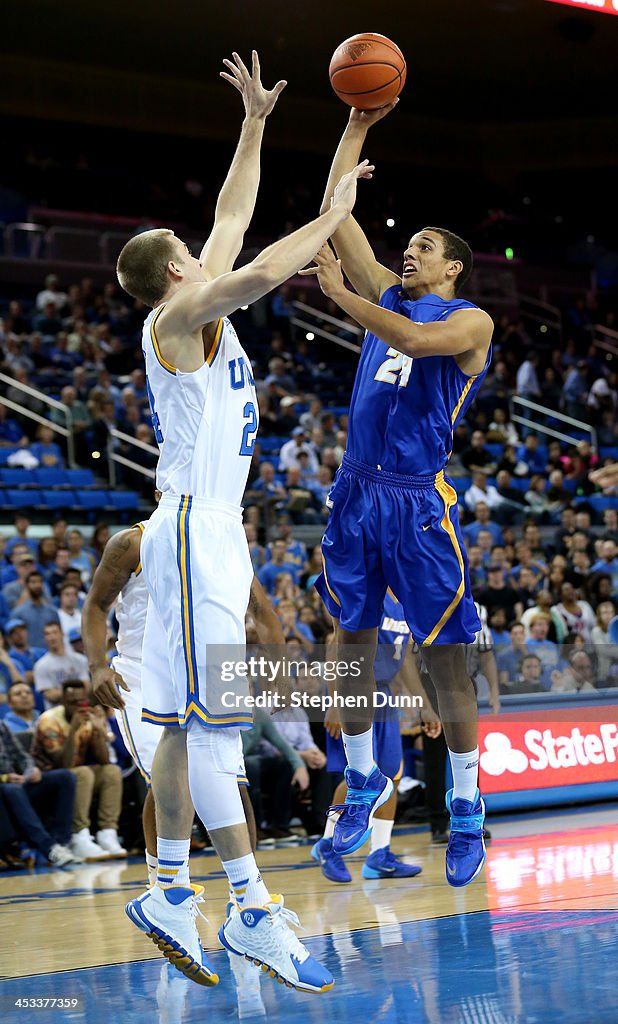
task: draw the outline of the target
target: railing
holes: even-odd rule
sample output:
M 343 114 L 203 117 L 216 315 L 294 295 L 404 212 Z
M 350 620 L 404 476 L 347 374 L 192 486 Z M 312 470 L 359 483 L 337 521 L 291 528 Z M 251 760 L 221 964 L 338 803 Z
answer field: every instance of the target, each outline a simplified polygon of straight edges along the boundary
M 157 448 L 114 428 L 109 431 L 107 452 L 110 486 L 115 487 L 117 482 L 116 464 L 122 465 L 154 481 L 156 477 L 156 471 L 140 464 L 120 454 L 114 450 L 114 442 L 116 441 L 133 446 L 157 457 L 159 453 Z
M 513 411 L 513 407 L 518 407 L 540 413 L 545 416 L 590 434 L 591 445 L 598 451 L 596 430 L 589 424 L 519 396 L 515 395 L 511 400 L 511 418 L 512 422 L 529 427 L 536 432 L 542 433 L 572 445 L 578 443 L 579 439 L 534 420 L 518 415 Z
M 5 406 L 18 414 L 45 426 L 66 439 L 67 447 L 67 464 L 72 468 L 76 467 L 74 445 L 72 414 L 69 406 L 50 397 L 43 392 L 22 383 L 0 372 L 0 383 L 17 390 L 36 399 L 49 407 L 60 411 L 64 415 L 66 426 L 62 426 L 5 397 L 4 395 L 0 396 L 0 402 Z
M 593 338 L 595 346 L 608 353 L 610 358 L 618 358 L 618 331 L 606 327 L 601 325 L 594 325 L 593 332 Z
M 525 295 L 519 295 L 519 308 L 522 318 L 538 325 L 539 331 L 543 333 L 543 328 L 555 332 L 558 338 L 562 338 L 562 314 L 559 308 L 539 299 Z
M 356 353 L 360 353 L 362 345 L 353 343 L 314 323 L 301 316 L 295 315 L 291 317 L 291 324 Z M 362 339 L 364 332 L 361 327 L 344 321 L 298 301 L 294 301 L 292 305 L 295 311 L 315 318 L 321 322 L 325 322 L 354 335 Z

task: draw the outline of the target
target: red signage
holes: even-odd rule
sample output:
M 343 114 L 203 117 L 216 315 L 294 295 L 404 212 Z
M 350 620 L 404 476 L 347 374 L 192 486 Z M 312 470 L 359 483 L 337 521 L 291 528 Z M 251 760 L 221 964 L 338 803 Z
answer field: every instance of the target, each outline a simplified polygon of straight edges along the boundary
M 596 707 L 594 720 L 583 720 L 583 714 L 574 709 L 565 714 L 547 712 L 547 720 L 539 716 L 516 714 L 481 717 L 479 721 L 480 775 L 480 790 L 487 794 L 618 780 L 618 710 L 616 706 Z
M 547 2 L 557 3 L 561 5 L 566 6 L 609 14 L 618 15 L 618 0 L 547 0 Z

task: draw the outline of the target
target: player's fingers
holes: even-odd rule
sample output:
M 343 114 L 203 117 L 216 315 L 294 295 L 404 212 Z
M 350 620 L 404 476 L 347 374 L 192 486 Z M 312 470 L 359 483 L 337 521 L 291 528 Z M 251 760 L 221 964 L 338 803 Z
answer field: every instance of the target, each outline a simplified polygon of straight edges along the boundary
M 247 68 L 242 59 L 238 53 L 234 51 L 232 55 L 236 64 L 246 80 L 249 80 L 251 76 L 250 76 Z
M 299 276 L 310 276 L 318 274 L 319 267 L 311 267 L 299 270 Z
M 115 682 L 123 689 L 127 692 L 130 692 L 130 688 L 123 679 L 120 675 L 116 674 L 115 678 Z
M 288 84 L 286 80 L 281 80 L 274 86 L 271 92 L 277 98 L 286 86 Z
M 223 59 L 223 62 L 236 79 L 237 80 L 242 82 L 242 75 L 237 65 L 232 62 L 228 59 Z
M 231 83 L 238 91 L 243 92 L 243 86 L 241 82 L 229 75 L 221 71 L 219 76 Z
M 259 80 L 260 76 L 260 67 L 259 58 L 256 50 L 252 50 L 252 77 Z

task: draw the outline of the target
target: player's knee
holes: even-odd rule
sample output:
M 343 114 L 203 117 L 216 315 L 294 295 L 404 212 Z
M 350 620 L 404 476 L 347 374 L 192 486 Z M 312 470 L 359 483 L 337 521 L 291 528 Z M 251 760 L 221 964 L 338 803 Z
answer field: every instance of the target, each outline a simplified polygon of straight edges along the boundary
M 217 729 L 207 728 L 192 720 L 187 730 L 187 747 L 189 759 L 199 750 L 200 760 L 205 759 L 213 771 L 227 775 L 232 775 L 236 780 L 239 764 L 239 729 Z

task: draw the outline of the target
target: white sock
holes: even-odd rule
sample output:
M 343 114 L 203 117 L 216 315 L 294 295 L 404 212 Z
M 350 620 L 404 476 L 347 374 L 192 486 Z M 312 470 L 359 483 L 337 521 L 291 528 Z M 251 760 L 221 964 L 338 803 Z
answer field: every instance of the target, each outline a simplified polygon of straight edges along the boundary
M 362 773 L 363 775 L 368 776 L 375 766 L 373 754 L 373 727 L 370 727 L 368 731 L 355 735 L 350 735 L 346 734 L 342 731 L 341 736 L 344 746 L 347 762 L 349 767 Z
M 453 778 L 453 798 L 474 801 L 477 788 L 478 776 L 479 750 L 478 745 L 473 751 L 459 753 L 449 750 L 449 754 Z
M 390 842 L 394 821 L 375 818 L 374 816 L 371 837 L 371 852 L 390 846 Z
M 327 817 L 324 831 L 323 838 L 327 839 L 331 839 L 334 833 L 334 828 L 340 814 L 331 814 Z
M 248 855 L 221 863 L 227 876 L 236 901 L 241 906 L 263 906 L 270 901 L 270 895 L 263 881 L 253 854 Z
M 190 839 L 184 840 L 169 840 L 157 838 L 157 884 L 162 888 L 168 888 L 172 885 L 181 885 L 188 886 L 190 881 L 189 876 L 189 855 Z
M 145 856 L 148 874 L 149 887 L 153 886 L 157 880 L 158 857 L 150 855 L 146 850 Z

